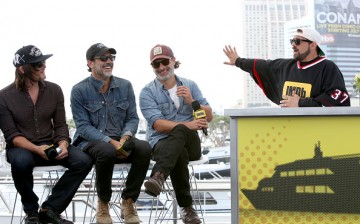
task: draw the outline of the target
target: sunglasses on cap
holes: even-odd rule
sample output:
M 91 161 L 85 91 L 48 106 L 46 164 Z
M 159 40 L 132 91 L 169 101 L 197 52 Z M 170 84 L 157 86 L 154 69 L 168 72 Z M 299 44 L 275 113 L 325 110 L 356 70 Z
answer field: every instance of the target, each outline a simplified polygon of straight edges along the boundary
M 310 43 L 314 42 L 306 39 L 293 38 L 295 39 L 290 39 L 290 44 L 296 43 L 294 44 L 298 46 L 301 44 L 301 41 Z
M 34 68 L 38 68 L 39 69 L 43 67 L 45 65 L 46 65 L 45 61 L 41 61 L 36 63 L 31 63 L 30 65 Z
M 115 55 L 101 55 L 103 56 L 99 56 L 95 57 L 95 59 L 99 59 L 104 62 L 105 62 L 109 59 L 112 61 L 114 61 L 116 57 Z
M 170 61 L 170 59 L 162 59 L 160 60 L 156 60 L 151 63 L 152 67 L 155 69 L 156 69 L 160 67 L 160 63 L 161 64 L 165 66 L 169 65 Z

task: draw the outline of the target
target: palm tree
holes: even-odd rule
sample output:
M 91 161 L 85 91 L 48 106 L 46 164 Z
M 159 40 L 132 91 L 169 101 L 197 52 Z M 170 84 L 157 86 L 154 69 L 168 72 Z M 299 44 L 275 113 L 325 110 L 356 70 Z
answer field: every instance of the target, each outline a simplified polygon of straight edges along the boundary
M 356 96 L 359 100 L 359 106 L 360 104 L 360 73 L 356 74 L 354 77 L 353 85 L 354 93 L 353 91 L 353 96 Z
M 360 93 L 360 73 L 359 73 L 355 75 L 354 78 L 353 87 L 355 91 L 355 92 Z

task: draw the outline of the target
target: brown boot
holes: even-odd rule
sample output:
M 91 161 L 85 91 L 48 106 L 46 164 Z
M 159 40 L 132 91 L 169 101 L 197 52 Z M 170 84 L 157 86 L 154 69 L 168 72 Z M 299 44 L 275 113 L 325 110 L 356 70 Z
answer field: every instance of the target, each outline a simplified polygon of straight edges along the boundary
M 121 218 L 125 220 L 125 224 L 140 224 L 140 220 L 135 207 L 134 204 L 133 200 L 130 198 L 126 199 L 122 199 L 121 206 Z
M 109 203 L 102 201 L 99 197 L 98 199 L 98 203 L 96 215 L 96 219 L 98 224 L 112 224 L 112 220 L 109 213 Z
M 158 171 L 156 171 L 153 175 L 153 176 L 148 179 L 149 180 L 144 183 L 145 189 L 145 193 L 155 197 L 159 195 L 161 193 L 164 182 L 165 181 L 164 174 Z
M 198 216 L 196 210 L 191 206 L 187 206 L 189 207 L 182 207 L 181 210 L 181 215 L 182 221 L 186 224 L 198 224 L 202 223 Z

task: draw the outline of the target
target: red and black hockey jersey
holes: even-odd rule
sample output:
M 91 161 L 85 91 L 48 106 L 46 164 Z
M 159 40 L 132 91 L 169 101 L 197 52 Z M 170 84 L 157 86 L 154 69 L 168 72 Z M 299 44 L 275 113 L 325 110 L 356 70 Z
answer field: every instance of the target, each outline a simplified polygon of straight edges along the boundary
M 350 106 L 350 98 L 345 86 L 343 75 L 335 63 L 323 57 L 320 57 L 304 66 L 301 66 L 300 62 L 293 59 L 280 59 L 272 60 L 252 59 L 238 58 L 236 61 L 236 66 L 249 73 L 257 84 L 271 101 L 279 105 L 283 95 L 291 95 L 294 90 L 301 98 L 299 102 L 300 107 L 338 106 Z

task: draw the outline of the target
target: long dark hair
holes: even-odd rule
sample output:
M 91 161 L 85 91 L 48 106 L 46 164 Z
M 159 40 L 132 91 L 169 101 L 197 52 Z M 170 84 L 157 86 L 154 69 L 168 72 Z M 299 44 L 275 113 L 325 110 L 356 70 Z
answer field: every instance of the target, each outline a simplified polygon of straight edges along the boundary
M 17 67 L 15 71 L 15 84 L 17 89 L 24 91 L 28 90 L 27 83 L 29 80 L 31 84 L 33 81 L 32 74 L 35 68 L 29 64 L 25 64 L 27 65 L 23 65 L 24 71 L 23 73 L 20 69 L 20 67 Z

